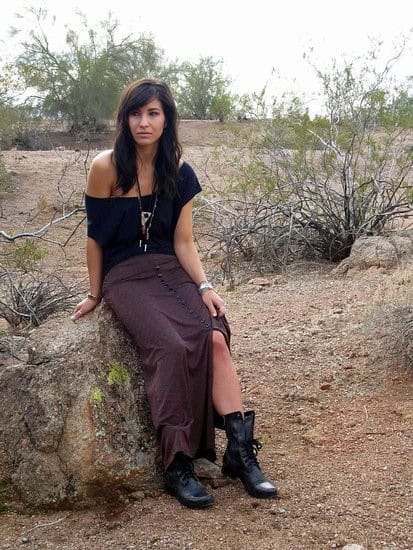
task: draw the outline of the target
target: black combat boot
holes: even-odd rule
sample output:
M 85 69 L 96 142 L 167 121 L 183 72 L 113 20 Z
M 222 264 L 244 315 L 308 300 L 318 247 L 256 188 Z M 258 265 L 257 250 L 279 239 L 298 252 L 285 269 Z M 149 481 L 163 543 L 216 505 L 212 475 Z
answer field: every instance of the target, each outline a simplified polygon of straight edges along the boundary
M 275 498 L 277 495 L 277 488 L 265 478 L 260 469 L 256 456 L 261 447 L 260 442 L 253 438 L 255 413 L 252 411 L 247 411 L 243 417 L 241 412 L 235 412 L 224 416 L 226 433 L 228 441 L 227 448 L 224 455 L 222 473 L 234 479 L 239 478 L 242 482 L 247 492 L 252 496 L 260 498 Z
M 182 453 L 177 453 L 173 461 L 164 474 L 166 488 L 170 494 L 176 497 L 180 503 L 190 508 L 205 508 L 211 506 L 214 502 L 213 498 L 206 490 L 195 475 L 191 459 Z

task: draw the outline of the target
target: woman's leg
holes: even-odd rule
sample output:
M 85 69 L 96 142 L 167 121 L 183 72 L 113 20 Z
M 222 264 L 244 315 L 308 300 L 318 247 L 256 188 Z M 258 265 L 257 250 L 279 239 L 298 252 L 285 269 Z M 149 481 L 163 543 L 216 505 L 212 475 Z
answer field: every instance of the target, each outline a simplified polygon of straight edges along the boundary
M 243 410 L 240 385 L 224 336 L 221 332 L 213 330 L 213 389 L 212 394 L 214 407 L 218 413 L 224 417 L 225 427 L 228 443 L 223 460 L 223 473 L 234 478 L 240 478 L 249 494 L 255 497 L 264 498 L 275 498 L 277 494 L 277 489 L 262 473 L 255 455 L 262 445 L 254 438 L 254 424 L 255 414 L 252 410 L 244 414 Z
M 240 383 L 225 339 L 222 333 L 215 329 L 212 336 L 213 344 L 213 383 L 212 396 L 214 406 L 218 414 L 222 416 L 237 411 L 243 412 Z

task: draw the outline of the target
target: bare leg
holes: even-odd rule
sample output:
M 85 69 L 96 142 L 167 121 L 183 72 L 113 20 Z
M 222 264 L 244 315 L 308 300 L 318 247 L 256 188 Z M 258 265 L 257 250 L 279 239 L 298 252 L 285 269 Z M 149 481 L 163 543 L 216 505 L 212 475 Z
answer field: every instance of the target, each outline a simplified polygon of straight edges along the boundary
M 223 335 L 220 331 L 213 330 L 213 385 L 212 394 L 214 407 L 219 415 L 224 415 L 238 411 L 243 412 L 243 408 L 240 384 L 233 362 Z

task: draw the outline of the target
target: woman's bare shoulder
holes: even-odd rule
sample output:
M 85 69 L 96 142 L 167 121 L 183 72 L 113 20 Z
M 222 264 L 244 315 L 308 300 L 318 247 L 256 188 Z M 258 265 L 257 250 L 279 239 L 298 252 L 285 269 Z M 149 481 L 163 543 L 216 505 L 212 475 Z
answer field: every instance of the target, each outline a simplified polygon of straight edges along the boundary
M 95 170 L 95 171 L 107 173 L 111 175 L 116 175 L 116 166 L 113 157 L 113 150 L 109 149 L 110 150 L 105 150 L 96 155 L 92 161 L 91 165 L 91 169 Z
M 86 193 L 91 196 L 98 197 L 107 197 L 111 196 L 113 187 L 115 187 L 117 179 L 117 173 L 115 164 L 113 158 L 112 150 L 106 150 L 99 153 L 92 161 L 89 172 Z

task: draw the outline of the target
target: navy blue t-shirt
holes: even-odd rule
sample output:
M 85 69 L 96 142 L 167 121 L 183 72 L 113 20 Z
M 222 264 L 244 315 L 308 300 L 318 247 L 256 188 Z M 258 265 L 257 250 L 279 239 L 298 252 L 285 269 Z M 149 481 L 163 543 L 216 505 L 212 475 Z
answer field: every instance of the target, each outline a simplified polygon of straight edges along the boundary
M 159 196 L 150 229 L 148 242 L 141 234 L 141 212 L 138 197 L 120 197 L 98 198 L 85 195 L 85 202 L 87 217 L 87 236 L 95 240 L 102 248 L 103 252 L 103 274 L 106 275 L 111 268 L 132 256 L 144 253 L 144 244 L 147 243 L 147 253 L 156 253 L 174 255 L 173 238 L 176 226 L 182 207 L 202 190 L 194 170 L 188 163 L 184 162 L 179 171 L 177 196 L 173 199 L 163 195 Z M 156 194 L 141 197 L 143 211 L 152 212 Z

